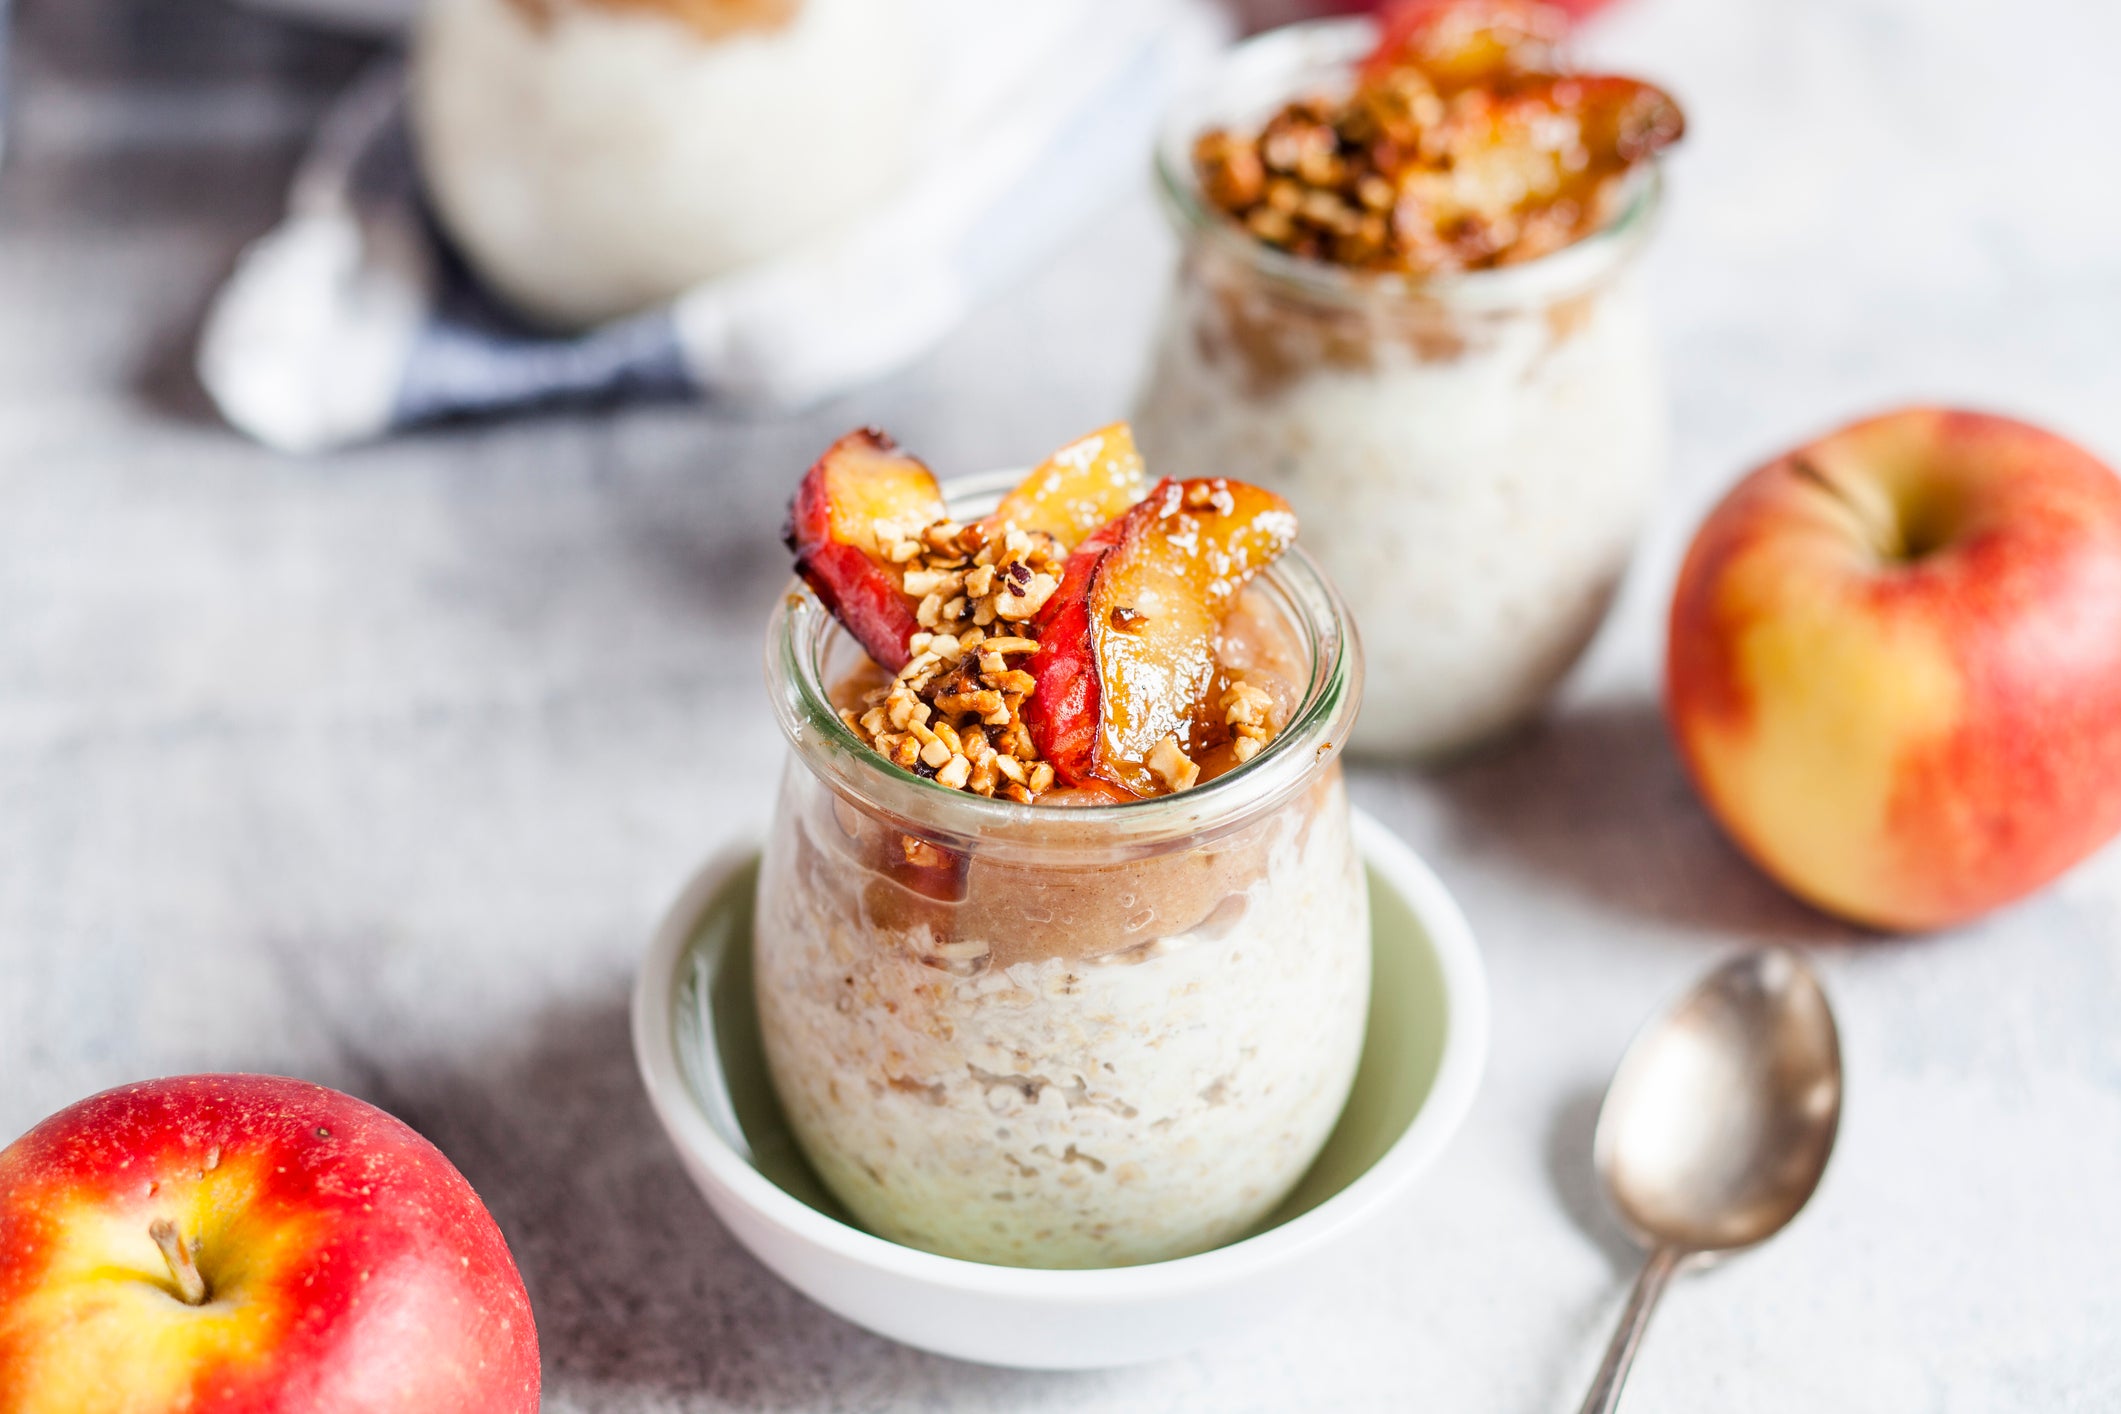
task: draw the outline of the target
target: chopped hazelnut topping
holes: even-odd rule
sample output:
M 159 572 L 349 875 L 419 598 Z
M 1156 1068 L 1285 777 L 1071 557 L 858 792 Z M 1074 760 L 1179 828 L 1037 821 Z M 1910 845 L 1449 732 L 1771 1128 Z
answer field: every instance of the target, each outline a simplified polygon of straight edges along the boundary
M 1280 725 L 1274 721 L 1275 706 L 1272 694 L 1253 684 L 1240 679 L 1231 682 L 1217 703 L 1224 715 L 1224 722 L 1231 735 L 1233 754 L 1240 765 L 1248 761 L 1273 738 Z
M 1166 735 L 1150 753 L 1145 764 L 1174 792 L 1186 790 L 1198 781 L 1199 767 L 1185 753 L 1175 735 Z
M 1222 696 L 1218 705 L 1223 709 L 1225 722 L 1232 727 L 1263 727 L 1269 725 L 1273 711 L 1273 700 L 1270 694 L 1253 684 L 1240 679 L 1232 682 Z
M 915 616 L 922 629 L 908 639 L 909 661 L 890 684 L 867 694 L 860 707 L 841 713 L 849 728 L 886 758 L 952 789 L 1030 802 L 1054 784 L 1053 770 L 1041 763 L 1019 714 L 1036 681 L 1021 665 L 1038 649 L 1037 639 L 1015 631 L 988 636 L 987 624 L 1031 619 L 1058 587 L 1066 551 L 1050 536 L 1013 530 L 996 540 L 984 528 L 943 521 L 920 528 L 877 522 L 873 531 L 889 562 L 903 567 L 902 589 L 920 601 Z

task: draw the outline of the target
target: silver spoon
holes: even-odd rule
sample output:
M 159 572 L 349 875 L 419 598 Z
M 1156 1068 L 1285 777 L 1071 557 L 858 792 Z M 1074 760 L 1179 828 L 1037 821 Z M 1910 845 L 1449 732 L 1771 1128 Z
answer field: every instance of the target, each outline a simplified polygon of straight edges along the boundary
M 1778 949 L 1747 954 L 1715 970 L 1666 1014 L 1649 1022 L 1631 1044 L 1603 1100 L 1594 1143 L 1595 1162 L 1613 1208 L 1649 1255 L 1582 1410 L 1584 1414 L 1611 1414 L 1654 1306 L 1674 1272 L 1763 1242 L 1781 1230 L 1808 1201 L 1823 1175 L 1838 1129 L 1842 1092 L 1839 1038 L 1830 1008 L 1817 979 L 1794 953 Z

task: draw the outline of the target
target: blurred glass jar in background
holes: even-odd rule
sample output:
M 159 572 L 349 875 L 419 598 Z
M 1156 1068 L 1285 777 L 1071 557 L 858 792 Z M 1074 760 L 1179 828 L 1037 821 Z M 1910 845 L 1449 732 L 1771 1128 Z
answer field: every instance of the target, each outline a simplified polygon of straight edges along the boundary
M 1195 139 L 1213 127 L 1253 128 L 1292 97 L 1349 91 L 1354 66 L 1377 42 L 1367 20 L 1292 25 L 1239 46 L 1209 89 L 1173 116 L 1158 150 L 1159 183 L 1182 240 L 1182 260 L 1135 424 L 1145 455 L 1164 475 L 1235 475 L 1281 492 L 1302 516 L 1305 544 L 1342 590 L 1364 640 L 1369 686 L 1353 749 L 1371 755 L 1438 757 L 1510 729 L 1536 712 L 1589 642 L 1622 578 L 1666 456 L 1666 411 L 1637 265 L 1660 195 L 1655 166 L 1635 173 L 1624 209 L 1601 230 L 1521 264 L 1421 277 L 1354 269 L 1288 254 L 1257 239 L 1204 201 L 1190 157 Z
M 443 224 L 488 284 L 531 319 L 557 328 L 583 327 L 659 305 L 704 279 L 836 234 L 900 181 L 911 162 L 919 70 L 904 5 L 897 0 L 429 0 L 415 34 L 411 115 L 427 190 Z
M 1332 589 L 1299 549 L 1266 570 L 1232 613 L 1254 669 L 1285 686 L 1292 708 L 1286 729 L 1250 763 L 1182 793 L 1115 805 L 1020 804 L 943 788 L 887 764 L 846 728 L 833 707 L 833 689 L 866 659 L 809 593 L 790 593 L 769 628 L 767 676 L 791 750 L 760 875 L 754 942 L 757 1007 L 769 1071 L 792 1128 L 818 1176 L 868 1230 L 897 1242 L 972 1260 L 1033 1267 L 1113 1267 L 1188 1255 L 1240 1237 L 1285 1198 L 1322 1148 L 1349 1094 L 1366 1030 L 1370 976 L 1368 899 L 1338 759 L 1361 700 L 1361 655 Z M 968 519 L 989 509 L 1018 474 L 959 483 L 951 508 Z

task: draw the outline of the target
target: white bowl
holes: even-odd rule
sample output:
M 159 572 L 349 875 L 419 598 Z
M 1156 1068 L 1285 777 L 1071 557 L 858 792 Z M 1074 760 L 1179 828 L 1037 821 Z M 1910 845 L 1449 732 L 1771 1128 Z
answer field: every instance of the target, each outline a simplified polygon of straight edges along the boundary
M 926 1350 L 982 1363 L 1040 1369 L 1109 1367 L 1171 1356 L 1287 1307 L 1294 1286 L 1321 1267 L 1320 1258 L 1407 1191 L 1443 1150 L 1471 1108 L 1489 1037 L 1486 983 L 1476 944 L 1461 911 L 1428 867 L 1374 819 L 1356 811 L 1355 837 L 1368 866 L 1372 896 L 1374 982 L 1369 1031 L 1353 1095 L 1324 1152 L 1293 1196 L 1252 1235 L 1204 1254 L 1144 1265 L 1094 1270 L 1037 1270 L 968 1262 L 890 1243 L 848 1223 L 803 1164 L 771 1094 L 759 1050 L 748 976 L 754 850 L 725 855 L 700 870 L 662 921 L 638 978 L 632 1009 L 636 1058 L 654 1108 L 694 1180 L 719 1218 L 761 1262 L 821 1305 L 875 1332 Z

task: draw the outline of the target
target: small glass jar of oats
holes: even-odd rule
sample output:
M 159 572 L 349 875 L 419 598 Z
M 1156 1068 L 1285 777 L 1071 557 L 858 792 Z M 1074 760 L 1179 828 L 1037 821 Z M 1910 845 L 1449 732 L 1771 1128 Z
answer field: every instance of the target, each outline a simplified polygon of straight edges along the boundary
M 1199 1252 L 1242 1236 L 1281 1202 L 1315 1158 L 1344 1106 L 1365 1034 L 1369 981 L 1368 901 L 1338 761 L 1360 699 L 1360 652 L 1333 589 L 1301 553 L 1292 550 L 1243 590 L 1216 638 L 1217 669 L 1245 681 L 1279 729 L 1264 748 L 1223 757 L 1170 793 L 1136 799 L 1117 789 L 983 796 L 893 765 L 865 740 L 849 707 L 879 670 L 812 593 L 790 593 L 769 628 L 768 673 L 777 715 L 792 748 L 762 866 L 755 934 L 756 997 L 769 1068 L 795 1135 L 820 1178 L 862 1224 L 887 1239 L 961 1258 L 1006 1265 L 1078 1268 L 1138 1264 Z M 990 510 L 1013 476 L 960 481 L 949 510 L 966 518 Z
M 1648 84 L 1568 73 L 1559 56 L 1565 19 L 1528 0 L 1448 0 L 1385 32 L 1361 18 L 1292 26 L 1241 45 L 1205 93 L 1173 117 L 1158 153 L 1161 188 L 1183 243 L 1182 261 L 1135 421 L 1145 456 L 1167 474 L 1238 476 L 1285 495 L 1305 522 L 1305 543 L 1340 587 L 1364 636 L 1371 692 L 1355 750 L 1399 757 L 1445 756 L 1507 730 L 1535 713 L 1588 643 L 1622 577 L 1666 456 L 1666 413 L 1637 261 L 1659 205 L 1656 153 L 1679 135 L 1678 108 Z

